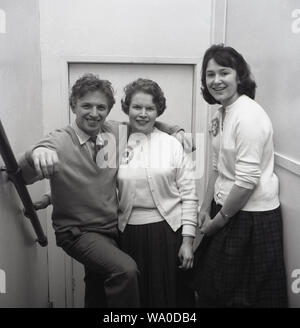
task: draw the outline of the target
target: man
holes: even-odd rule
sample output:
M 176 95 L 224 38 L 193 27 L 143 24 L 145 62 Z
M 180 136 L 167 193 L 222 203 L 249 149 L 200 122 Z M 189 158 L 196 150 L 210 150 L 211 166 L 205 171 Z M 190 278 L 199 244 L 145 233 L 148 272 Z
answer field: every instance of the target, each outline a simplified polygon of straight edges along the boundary
M 117 216 L 118 206 L 116 190 L 116 176 L 118 167 L 120 143 L 127 139 L 127 133 L 120 135 L 120 124 L 116 122 L 105 122 L 106 118 L 115 102 L 112 86 L 109 81 L 102 80 L 91 74 L 87 74 L 77 80 L 72 88 L 70 99 L 70 106 L 76 117 L 75 122 L 71 125 L 51 133 L 32 148 L 20 159 L 20 166 L 26 183 L 32 183 L 39 179 L 49 178 L 51 187 L 51 201 L 53 205 L 52 221 L 56 236 L 57 245 L 63 248 L 66 253 L 84 265 L 86 274 L 85 278 L 86 288 L 86 307 L 95 306 L 95 300 L 100 287 L 104 286 L 106 305 L 110 307 L 139 307 L 138 278 L 138 269 L 133 259 L 119 249 L 118 244 Z

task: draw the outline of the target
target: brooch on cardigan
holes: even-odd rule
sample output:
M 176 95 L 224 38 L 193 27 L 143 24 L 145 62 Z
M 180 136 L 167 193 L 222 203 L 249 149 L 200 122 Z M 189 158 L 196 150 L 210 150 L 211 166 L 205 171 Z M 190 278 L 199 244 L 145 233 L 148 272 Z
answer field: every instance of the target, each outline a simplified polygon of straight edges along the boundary
M 209 128 L 209 133 L 211 133 L 215 138 L 219 132 L 220 127 L 220 123 L 218 118 L 214 118 L 211 122 L 210 129 Z
M 134 151 L 132 147 L 131 146 L 127 146 L 125 150 L 122 155 L 121 165 L 122 164 L 127 164 L 132 160 L 134 153 Z

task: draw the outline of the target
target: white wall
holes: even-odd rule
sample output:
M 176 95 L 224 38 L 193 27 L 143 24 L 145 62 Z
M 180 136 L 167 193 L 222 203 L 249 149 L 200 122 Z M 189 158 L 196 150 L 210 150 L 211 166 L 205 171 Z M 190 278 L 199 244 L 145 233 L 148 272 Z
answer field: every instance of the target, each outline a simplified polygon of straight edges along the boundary
M 300 0 L 253 0 L 249 1 L 227 0 L 226 44 L 234 47 L 242 53 L 250 64 L 258 86 L 256 99 L 267 111 L 273 123 L 275 149 L 277 153 L 276 160 L 277 164 L 276 171 L 280 180 L 280 197 L 283 211 L 284 229 L 284 240 L 286 264 L 286 270 L 288 277 L 289 300 L 292 307 L 300 307 L 300 293 L 296 294 L 291 291 L 292 280 L 291 276 L 293 271 L 300 268 L 300 249 L 299 245 L 300 227 L 300 151 L 299 143 L 300 137 L 299 123 L 300 119 L 300 85 L 299 81 L 300 73 Z M 296 17 L 291 16 L 295 9 L 299 11 Z
M 6 13 L 6 33 L 0 34 L 0 117 L 15 154 L 19 153 L 27 148 L 42 135 L 42 116 L 41 81 L 39 26 L 38 0 L 1 0 L 0 7 Z M 8 182 L 4 173 L 0 173 L 0 269 L 6 273 L 6 293 L 0 293 L 0 307 L 46 307 L 48 299 L 47 260 L 47 248 L 42 248 L 34 242 L 36 237 L 28 219 L 23 216 L 21 203 L 12 184 Z M 44 188 L 41 184 L 31 188 L 33 197 L 38 197 Z M 39 215 L 45 232 L 46 228 L 46 218 L 43 213 Z M 0 155 L 0 167 L 4 164 Z
M 211 1 L 185 0 L 114 0 L 110 1 L 98 0 L 41 0 L 40 5 L 43 85 L 44 119 L 45 130 L 50 130 L 57 127 L 59 117 L 61 124 L 65 123 L 66 118 L 61 112 L 66 110 L 62 105 L 61 98 L 61 79 L 62 69 L 60 59 L 64 57 L 77 56 L 98 56 L 139 58 L 144 57 L 200 58 L 209 44 L 210 38 Z
M 186 0 L 112 0 L 108 1 L 100 0 L 40 0 L 40 17 L 43 93 L 44 133 L 69 123 L 66 88 L 66 71 L 63 64 L 66 57 L 86 56 L 109 57 L 125 57 L 134 60 L 140 58 L 197 58 L 201 61 L 201 57 L 210 43 L 211 15 L 212 1 Z M 64 259 L 63 253 L 53 247 L 49 258 L 55 258 L 56 264 L 61 263 L 60 268 L 51 272 L 50 285 L 52 293 L 51 300 L 58 306 L 64 306 L 66 300 L 68 307 L 72 302 L 68 293 L 65 298 L 62 277 L 68 275 L 71 269 L 63 267 Z M 203 130 L 207 122 L 200 122 Z M 53 237 L 49 230 L 49 239 L 53 242 Z M 57 281 L 60 285 L 57 289 Z

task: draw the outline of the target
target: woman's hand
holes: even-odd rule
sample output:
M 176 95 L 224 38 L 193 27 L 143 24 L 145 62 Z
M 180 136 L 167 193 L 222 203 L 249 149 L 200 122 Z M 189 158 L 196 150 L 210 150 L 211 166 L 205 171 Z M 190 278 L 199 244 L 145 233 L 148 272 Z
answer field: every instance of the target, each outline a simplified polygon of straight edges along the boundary
M 204 234 L 208 236 L 212 236 L 213 235 L 218 231 L 223 228 L 226 223 L 226 222 L 220 213 L 217 213 L 215 217 L 211 220 L 210 221 L 206 221 L 202 227 L 200 229 L 200 233 Z
M 198 227 L 201 229 L 204 223 L 206 222 L 206 223 L 210 221 L 211 219 L 210 215 L 208 211 L 200 210 L 199 214 L 198 215 Z
M 179 267 L 180 269 L 187 270 L 192 268 L 193 266 L 193 257 L 194 259 L 193 250 L 193 244 L 194 238 L 189 236 L 185 236 L 184 235 L 182 244 L 178 253 L 179 261 L 180 259 L 181 264 Z

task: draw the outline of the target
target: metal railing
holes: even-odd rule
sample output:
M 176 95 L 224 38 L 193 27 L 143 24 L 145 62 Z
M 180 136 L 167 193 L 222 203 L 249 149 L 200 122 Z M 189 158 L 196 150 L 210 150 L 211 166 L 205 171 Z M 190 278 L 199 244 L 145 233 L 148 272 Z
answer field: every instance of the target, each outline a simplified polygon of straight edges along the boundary
M 34 208 L 30 195 L 23 179 L 21 170 L 16 160 L 10 145 L 3 126 L 0 119 L 0 152 L 4 162 L 6 166 L 0 170 L 7 172 L 10 181 L 11 180 L 15 187 L 24 206 L 24 214 L 30 221 L 37 236 L 37 241 L 42 247 L 47 246 L 48 243 L 47 238 L 44 233 L 38 217 Z

